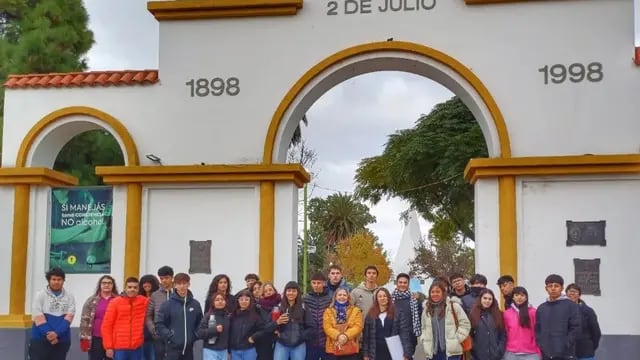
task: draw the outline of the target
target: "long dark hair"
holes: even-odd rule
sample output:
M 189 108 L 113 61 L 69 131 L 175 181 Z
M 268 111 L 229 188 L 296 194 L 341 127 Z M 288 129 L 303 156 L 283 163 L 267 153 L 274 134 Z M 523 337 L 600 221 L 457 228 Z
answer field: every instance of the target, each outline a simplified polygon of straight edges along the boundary
M 427 305 L 425 311 L 432 317 L 437 316 L 435 317 L 442 318 L 446 307 L 446 302 L 448 294 L 447 293 L 447 288 L 446 283 L 439 281 L 434 281 L 429 288 L 427 296 Z M 436 304 L 431 299 L 431 290 L 436 287 L 440 289 L 442 293 L 443 298 L 441 302 Z M 436 307 L 439 307 L 439 313 L 435 314 Z
M 101 283 L 104 279 L 108 279 L 112 281 L 113 284 L 112 291 L 113 296 L 118 296 L 119 294 L 116 282 L 114 278 L 112 276 L 108 275 L 104 275 L 99 278 L 95 292 L 94 296 L 96 296 L 100 294 L 101 290 Z
M 376 319 L 379 315 L 381 313 L 380 308 L 377 297 L 380 292 L 384 292 L 387 297 L 388 301 L 386 312 L 388 319 L 394 319 L 395 309 L 390 292 L 384 287 L 378 289 L 374 292 L 373 305 L 368 312 L 367 316 L 372 319 Z
M 142 276 L 139 281 L 139 290 L 141 294 L 142 295 L 146 297 L 148 296 L 144 290 L 143 286 L 146 282 L 151 284 L 151 293 L 153 293 L 159 289 L 159 281 L 156 276 L 149 274 Z
M 212 296 L 218 292 L 218 284 L 223 278 L 227 280 L 228 286 L 225 295 L 226 299 L 228 299 L 231 292 L 231 282 L 229 277 L 225 274 L 219 274 L 215 276 L 210 284 L 206 299 L 212 299 Z
M 481 300 L 483 296 L 487 294 L 491 295 L 493 300 L 491 305 L 486 311 L 490 314 L 492 318 L 497 329 L 504 329 L 503 317 L 501 312 L 498 306 L 497 300 L 493 292 L 489 289 L 485 288 L 486 289 L 481 290 L 478 297 L 473 306 L 470 313 L 470 319 L 473 327 L 476 327 L 481 321 L 482 312 L 485 310 L 482 305 Z
M 280 308 L 281 313 L 289 313 L 290 318 L 298 321 L 302 321 L 304 317 L 304 312 L 302 296 L 302 292 L 299 286 L 296 282 L 291 281 L 286 285 L 284 290 L 282 294 L 282 299 L 281 303 Z M 286 294 L 287 289 L 297 289 L 297 294 L 292 307 L 289 303 Z
M 529 309 L 528 292 L 525 287 L 518 286 L 513 289 L 513 295 L 520 294 L 526 297 L 525 301 L 520 305 L 513 303 L 514 306 L 518 308 L 519 318 L 519 323 L 521 327 L 526 328 L 531 328 L 531 320 L 529 314 Z

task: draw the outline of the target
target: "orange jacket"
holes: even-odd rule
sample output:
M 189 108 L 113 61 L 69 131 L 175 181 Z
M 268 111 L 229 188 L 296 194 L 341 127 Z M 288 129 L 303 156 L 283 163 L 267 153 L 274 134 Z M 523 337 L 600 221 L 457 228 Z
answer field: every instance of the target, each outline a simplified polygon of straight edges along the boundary
M 337 319 L 337 311 L 331 306 L 325 310 L 323 314 L 323 327 L 326 338 L 325 352 L 329 354 L 334 354 L 334 344 L 341 333 L 336 327 Z M 356 340 L 356 344 L 359 345 L 357 340 L 358 340 L 363 330 L 363 317 L 360 309 L 350 304 L 347 309 L 347 328 L 344 333 L 347 335 L 348 340 Z
M 148 298 L 139 295 L 134 298 L 123 296 L 112 300 L 109 304 L 101 327 L 103 339 L 103 347 L 107 350 L 131 350 L 136 349 L 143 345 L 144 341 L 144 324 L 146 312 L 148 304 Z

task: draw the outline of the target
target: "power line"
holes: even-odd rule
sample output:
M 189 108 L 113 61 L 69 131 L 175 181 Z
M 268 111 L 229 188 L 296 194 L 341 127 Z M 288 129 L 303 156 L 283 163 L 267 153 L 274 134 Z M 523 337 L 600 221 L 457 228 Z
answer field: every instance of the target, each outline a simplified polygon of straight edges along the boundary
M 394 191 L 396 193 L 400 193 L 413 191 L 441 184 L 449 181 L 459 176 L 460 175 L 454 175 L 447 178 L 440 180 L 431 183 L 425 184 L 411 188 Z M 322 186 L 315 183 L 312 186 L 319 189 L 336 192 L 343 193 L 353 193 L 353 191 L 349 191 L 341 190 L 336 189 Z

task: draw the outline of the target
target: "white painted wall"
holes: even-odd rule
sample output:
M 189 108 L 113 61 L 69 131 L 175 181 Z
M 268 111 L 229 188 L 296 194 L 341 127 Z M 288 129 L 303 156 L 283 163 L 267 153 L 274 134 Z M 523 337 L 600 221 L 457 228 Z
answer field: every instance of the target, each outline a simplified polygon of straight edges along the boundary
M 11 166 L 15 160 L 19 143 L 34 123 L 48 113 L 65 106 L 84 105 L 96 107 L 123 121 L 132 134 L 142 155 L 152 153 L 162 158 L 164 164 L 231 163 L 255 163 L 261 160 L 264 140 L 269 121 L 286 92 L 302 74 L 327 56 L 350 46 L 393 38 L 427 45 L 453 56 L 471 69 L 487 86 L 499 105 L 508 124 L 514 156 L 638 152 L 640 125 L 634 118 L 639 106 L 632 96 L 640 91 L 639 71 L 633 64 L 633 2 L 624 0 L 571 2 L 530 2 L 491 6 L 466 6 L 463 1 L 438 1 L 435 10 L 391 13 L 327 16 L 326 1 L 307 1 L 298 16 L 231 19 L 204 21 L 173 21 L 160 23 L 160 84 L 149 87 L 124 87 L 68 89 L 6 90 L 4 165 Z M 544 85 L 540 70 L 544 65 L 601 62 L 604 67 L 604 81 L 597 83 L 585 82 Z M 239 77 L 241 90 L 238 96 L 190 97 L 186 82 L 193 78 L 217 78 Z M 566 133 L 581 141 L 566 142 Z M 607 127 L 600 127 L 602 119 L 607 119 Z M 610 116 L 611 107 L 616 109 L 616 116 Z M 590 41 L 596 37 L 608 41 Z M 384 0 L 372 0 L 375 5 Z
M 30 228 L 27 269 L 27 282 L 25 310 L 30 313 L 32 299 L 36 292 L 46 287 L 47 283 L 45 276 L 48 266 L 49 229 L 50 193 L 50 187 L 42 186 L 31 190 Z M 113 193 L 112 245 L 111 274 L 115 279 L 120 289 L 122 289 L 124 262 L 125 216 L 126 210 L 126 187 L 116 186 Z M 77 315 L 74 319 L 73 326 L 79 326 L 81 310 L 85 300 L 95 292 L 98 280 L 101 274 L 67 274 L 64 288 L 75 296 L 76 302 L 76 311 Z
M 474 222 L 475 238 L 475 264 L 476 272 L 485 275 L 488 280 L 488 288 L 493 286 L 500 275 L 499 246 L 499 204 L 498 179 L 479 179 L 474 186 L 475 224 Z
M 12 244 L 13 220 L 14 190 L 12 186 L 0 186 L 0 214 L 4 214 L 0 218 L 0 272 L 8 275 L 0 277 L 0 314 L 6 314 L 9 310 L 10 294 L 11 254 Z
M 276 183 L 275 188 L 275 228 L 274 251 L 274 279 L 264 279 L 267 280 L 273 280 L 278 292 L 282 292 L 285 286 L 288 281 L 297 281 L 298 262 L 296 261 L 297 257 L 297 247 L 298 229 L 303 226 L 298 223 L 298 189 L 294 184 L 282 183 Z
M 244 276 L 248 273 L 258 273 L 259 211 L 259 184 L 236 184 L 225 186 L 204 186 L 200 185 L 180 186 L 146 186 L 143 191 L 143 221 L 142 234 L 143 250 L 140 274 L 156 274 L 159 267 L 166 265 L 173 266 L 175 273 L 182 272 L 189 273 L 189 240 L 212 240 L 212 274 L 191 274 L 191 290 L 197 300 L 204 304 L 205 297 L 211 281 L 216 274 L 225 273 L 231 278 L 233 294 L 245 287 Z
M 640 251 L 640 245 L 638 241 L 637 218 L 640 211 L 640 178 L 615 178 L 586 178 L 523 180 L 519 182 L 520 201 L 519 205 L 519 283 L 528 289 L 532 303 L 538 305 L 545 300 L 544 281 L 548 274 L 557 273 L 565 278 L 565 285 L 574 282 L 573 258 L 588 259 L 601 258 L 600 277 L 602 296 L 583 296 L 584 300 L 597 311 L 603 334 L 640 335 L 640 316 L 621 316 L 622 309 L 632 309 L 636 304 L 640 292 L 634 284 L 638 275 L 637 258 Z M 606 247 L 592 246 L 566 246 L 567 235 L 566 220 L 581 221 L 591 221 L 606 220 Z

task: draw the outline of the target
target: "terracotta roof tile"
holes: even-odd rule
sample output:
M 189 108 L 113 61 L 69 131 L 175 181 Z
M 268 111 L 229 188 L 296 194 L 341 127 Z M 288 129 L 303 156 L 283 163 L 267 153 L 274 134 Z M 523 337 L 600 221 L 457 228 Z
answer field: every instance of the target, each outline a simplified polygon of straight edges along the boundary
M 10 75 L 4 85 L 7 88 L 13 89 L 28 88 L 50 88 L 73 87 L 95 87 L 149 85 L 157 83 L 159 79 L 157 70 L 124 70 L 122 71 L 100 71 L 65 73 L 38 74 L 16 75 Z

